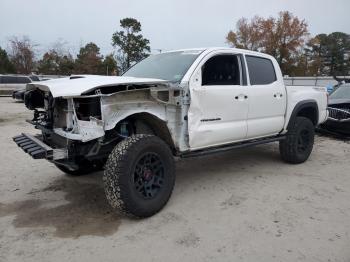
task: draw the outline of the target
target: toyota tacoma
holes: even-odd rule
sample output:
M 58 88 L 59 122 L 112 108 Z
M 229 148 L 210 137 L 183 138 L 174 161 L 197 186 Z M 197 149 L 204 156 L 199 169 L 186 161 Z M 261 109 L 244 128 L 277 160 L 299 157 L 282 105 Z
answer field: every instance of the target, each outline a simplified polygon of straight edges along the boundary
M 66 78 L 28 84 L 24 97 L 26 107 L 33 112 L 34 117 L 29 122 L 40 131 L 38 135 L 21 134 L 13 138 L 16 144 L 35 159 L 47 159 L 64 172 L 73 175 L 80 175 L 104 169 L 103 179 L 106 196 L 110 205 L 124 213 L 139 217 L 148 217 L 158 212 L 168 202 L 175 183 L 175 170 L 174 157 L 184 158 L 204 155 L 233 149 L 278 141 L 281 158 L 288 163 L 297 164 L 307 160 L 313 148 L 315 127 L 327 119 L 327 98 L 326 89 L 321 87 L 295 86 L 285 86 L 279 65 L 273 57 L 262 53 L 231 48 L 208 48 L 172 51 L 150 56 L 133 66 L 121 76 L 101 76 L 77 75 Z

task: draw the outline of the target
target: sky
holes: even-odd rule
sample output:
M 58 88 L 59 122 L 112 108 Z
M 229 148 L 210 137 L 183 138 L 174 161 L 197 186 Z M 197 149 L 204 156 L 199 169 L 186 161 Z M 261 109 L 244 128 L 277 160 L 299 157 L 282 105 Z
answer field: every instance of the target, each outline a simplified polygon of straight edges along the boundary
M 157 53 L 158 49 L 167 50 L 198 47 L 221 46 L 226 46 L 225 38 L 229 30 L 234 29 L 238 19 L 242 17 L 252 18 L 255 14 L 264 17 L 277 16 L 279 11 L 289 11 L 308 22 L 311 35 L 341 31 L 350 34 L 350 20 L 349 16 L 350 0 L 239 0 L 147 0 L 126 0 L 122 1 L 112 0 L 0 0 L 0 47 L 7 48 L 9 37 L 26 35 L 37 45 L 36 50 L 38 54 L 45 52 L 57 41 L 66 42 L 66 46 L 73 54 L 77 54 L 80 47 L 89 42 L 95 42 L 101 49 L 101 53 L 105 55 L 113 51 L 111 44 L 112 33 L 120 29 L 119 22 L 121 18 L 130 17 L 138 19 L 142 25 L 142 34 L 150 41 L 152 52 Z

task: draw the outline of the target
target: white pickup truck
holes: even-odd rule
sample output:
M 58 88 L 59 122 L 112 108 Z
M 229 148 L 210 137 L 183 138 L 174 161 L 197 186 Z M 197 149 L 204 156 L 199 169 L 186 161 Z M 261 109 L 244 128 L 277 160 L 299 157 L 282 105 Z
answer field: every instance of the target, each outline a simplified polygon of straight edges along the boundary
M 26 152 L 36 159 L 44 158 L 52 162 L 63 172 L 73 175 L 80 175 L 104 168 L 103 180 L 107 199 L 112 206 L 127 214 L 139 217 L 146 217 L 155 214 L 167 203 L 175 183 L 175 172 L 174 157 L 191 157 L 249 146 L 278 141 L 282 159 L 290 163 L 301 163 L 307 160 L 313 148 L 315 127 L 327 119 L 327 94 L 325 88 L 301 86 L 297 87 L 285 86 L 279 66 L 274 58 L 265 54 L 244 50 L 228 48 L 211 48 L 205 49 L 178 50 L 150 56 L 132 67 L 122 76 L 73 76 L 68 78 L 28 84 L 25 96 L 25 104 L 27 108 L 34 111 L 34 117 L 30 122 L 42 132 L 36 136 L 24 134 L 14 137 L 14 141 Z

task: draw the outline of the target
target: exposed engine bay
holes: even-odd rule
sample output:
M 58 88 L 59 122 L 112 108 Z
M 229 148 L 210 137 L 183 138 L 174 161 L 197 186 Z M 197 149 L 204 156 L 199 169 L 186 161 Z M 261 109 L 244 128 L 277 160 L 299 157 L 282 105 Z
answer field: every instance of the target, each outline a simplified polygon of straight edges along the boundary
M 62 164 L 71 165 L 78 162 L 77 159 L 93 161 L 105 161 L 112 148 L 124 138 L 133 134 L 142 133 L 157 134 L 170 144 L 175 151 L 180 145 L 176 143 L 179 139 L 183 127 L 182 118 L 182 90 L 178 87 L 163 83 L 112 85 L 91 89 L 78 96 L 60 97 L 53 97 L 52 90 L 34 85 L 27 89 L 24 95 L 25 106 L 34 112 L 33 120 L 27 120 L 42 132 L 41 140 L 54 149 L 66 150 L 66 154 L 53 154 L 49 160 Z

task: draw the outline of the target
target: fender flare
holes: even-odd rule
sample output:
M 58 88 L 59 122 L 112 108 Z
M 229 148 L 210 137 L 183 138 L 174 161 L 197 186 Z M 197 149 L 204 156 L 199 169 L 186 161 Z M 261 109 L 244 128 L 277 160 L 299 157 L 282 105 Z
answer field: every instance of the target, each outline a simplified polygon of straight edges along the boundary
M 298 102 L 295 106 L 289 119 L 289 121 L 287 126 L 287 130 L 289 130 L 289 129 L 296 119 L 296 116 L 297 118 L 299 112 L 306 108 L 311 108 L 315 109 L 316 113 L 316 117 L 314 125 L 316 126 L 318 124 L 319 118 L 319 112 L 318 105 L 316 101 L 312 99 L 308 100 L 306 100 Z

